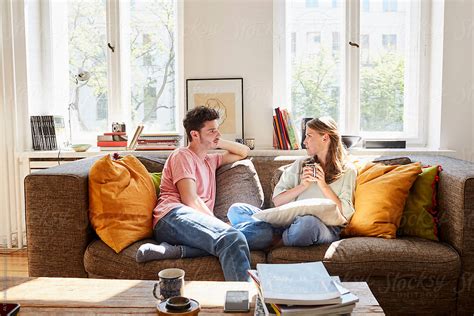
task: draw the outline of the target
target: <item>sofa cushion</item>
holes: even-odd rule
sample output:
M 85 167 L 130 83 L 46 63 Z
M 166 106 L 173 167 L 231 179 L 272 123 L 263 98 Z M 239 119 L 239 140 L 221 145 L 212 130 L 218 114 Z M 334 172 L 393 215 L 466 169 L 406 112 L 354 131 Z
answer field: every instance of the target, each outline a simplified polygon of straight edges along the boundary
M 403 213 L 398 232 L 399 235 L 411 236 L 415 236 L 434 240 L 438 240 L 437 223 L 438 219 L 437 196 L 437 190 L 438 176 L 441 166 L 434 166 L 423 168 L 423 172 L 419 174 L 409 193 Z
M 264 199 L 262 187 L 258 175 L 252 162 L 246 159 L 235 162 L 231 164 L 224 165 L 219 168 L 216 173 L 216 199 L 214 209 L 214 213 L 216 217 L 228 223 L 227 213 L 230 206 L 235 203 L 246 203 L 261 208 L 263 205 Z
M 143 165 L 136 157 L 129 155 L 117 160 L 112 160 L 109 154 L 94 163 L 89 173 L 89 216 L 91 224 L 99 237 L 117 253 L 132 243 L 138 240 L 152 236 L 152 211 L 156 204 L 157 198 L 155 188 L 149 174 Z
M 461 265 L 460 258 L 457 252 L 446 244 L 415 237 L 403 237 L 396 239 L 385 239 L 369 237 L 354 237 L 340 240 L 329 244 L 307 247 L 285 247 L 272 250 L 269 254 L 267 259 L 269 263 L 289 263 L 322 260 L 331 275 L 336 275 L 353 278 L 384 277 L 405 277 L 428 278 L 434 277 L 440 280 L 455 279 L 459 276 Z
M 137 263 L 135 259 L 136 252 L 141 245 L 145 243 L 157 243 L 151 239 L 145 239 L 134 243 L 117 254 L 113 250 L 100 240 L 95 240 L 90 243 L 85 252 L 84 257 L 84 265 L 89 277 L 96 278 L 133 279 L 156 280 L 159 271 L 166 268 L 180 268 L 186 271 L 185 280 L 203 280 L 222 281 L 224 278 L 220 264 L 217 258 L 212 256 L 192 258 L 178 259 L 156 260 L 145 263 Z M 258 251 L 251 251 L 251 266 L 255 269 L 256 263 L 265 263 L 265 253 Z
M 158 157 L 150 156 L 137 155 L 136 157 L 145 167 L 150 173 L 161 172 L 163 171 L 164 165 L 166 161 L 166 158 L 162 158 Z
M 162 175 L 162 172 L 154 172 L 150 173 L 150 176 L 154 185 L 157 196 L 159 196 L 160 191 L 160 187 Z
M 359 173 L 357 177 L 354 201 L 355 212 L 349 223 L 343 231 L 342 236 L 364 236 L 388 238 L 395 238 L 397 230 L 399 226 L 406 199 L 410 189 L 418 174 L 421 173 L 421 167 L 419 163 L 414 163 L 407 165 L 393 166 L 389 166 L 378 163 L 368 163 Z

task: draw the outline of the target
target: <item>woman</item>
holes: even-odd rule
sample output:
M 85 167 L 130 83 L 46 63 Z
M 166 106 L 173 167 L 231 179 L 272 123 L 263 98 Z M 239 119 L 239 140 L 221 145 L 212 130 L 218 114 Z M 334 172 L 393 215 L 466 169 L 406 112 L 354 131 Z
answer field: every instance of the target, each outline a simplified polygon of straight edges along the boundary
M 348 221 L 354 212 L 353 203 L 353 195 L 357 173 L 354 167 L 346 161 L 346 152 L 342 144 L 335 120 L 328 117 L 314 118 L 307 123 L 304 144 L 310 158 L 297 160 L 288 168 L 284 171 L 273 192 L 273 203 L 278 206 L 297 200 L 313 198 L 326 198 L 332 200 L 336 205 L 339 211 Z M 287 246 L 306 246 L 315 244 L 330 243 L 339 239 L 339 235 L 342 227 L 336 226 L 327 226 L 317 217 L 311 215 L 297 216 L 291 225 L 283 228 L 282 241 L 278 243 Z M 248 204 L 237 203 L 231 206 L 228 213 L 228 218 L 233 226 L 237 226 L 247 222 L 259 222 L 251 216 L 261 210 Z M 310 160 L 315 162 L 315 168 L 307 166 L 302 167 Z M 279 229 L 274 229 L 276 233 Z

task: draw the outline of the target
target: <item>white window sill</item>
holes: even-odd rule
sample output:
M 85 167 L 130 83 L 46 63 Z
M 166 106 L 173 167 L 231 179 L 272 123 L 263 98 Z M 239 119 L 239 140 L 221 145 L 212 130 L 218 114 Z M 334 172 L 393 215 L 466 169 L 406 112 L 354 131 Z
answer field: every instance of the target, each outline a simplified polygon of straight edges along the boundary
M 379 156 L 412 155 L 433 155 L 454 156 L 455 152 L 454 150 L 441 149 L 434 149 L 415 147 L 403 149 L 367 149 L 360 147 L 354 147 L 349 150 L 349 154 L 357 156 L 366 156 L 375 157 Z M 116 151 L 100 151 L 95 147 L 94 147 L 85 152 L 75 152 L 71 150 L 61 150 L 61 152 L 55 151 L 26 151 L 17 153 L 17 158 L 58 158 L 58 153 L 60 158 L 83 158 L 114 153 Z M 286 159 L 283 157 L 289 157 L 306 156 L 306 150 L 290 150 L 260 149 L 258 148 L 249 152 L 249 157 L 264 156 L 272 157 L 277 156 L 281 159 Z M 164 151 L 121 151 L 122 154 L 129 153 L 145 154 L 164 153 Z
M 349 154 L 357 156 L 369 156 L 373 157 L 382 156 L 390 156 L 401 155 L 405 156 L 410 155 L 432 155 L 455 156 L 455 150 L 441 149 L 434 149 L 418 147 L 412 147 L 401 149 L 368 149 L 360 147 L 354 147 L 349 150 Z M 265 149 L 260 149 L 259 148 L 250 151 L 249 156 L 283 156 L 281 157 L 290 156 L 307 156 L 306 150 L 287 150 Z

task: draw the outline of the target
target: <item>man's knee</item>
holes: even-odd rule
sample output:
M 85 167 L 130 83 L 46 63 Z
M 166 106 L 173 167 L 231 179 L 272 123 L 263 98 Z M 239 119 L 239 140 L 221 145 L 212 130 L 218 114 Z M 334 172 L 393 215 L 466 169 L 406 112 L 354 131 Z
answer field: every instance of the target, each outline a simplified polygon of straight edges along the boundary
M 247 213 L 246 211 L 248 207 L 247 208 L 247 204 L 243 203 L 235 203 L 231 205 L 228 210 L 228 214 L 238 214 Z
M 217 251 L 231 247 L 239 247 L 243 246 L 248 247 L 246 239 L 243 233 L 232 227 L 229 227 L 229 229 L 222 233 L 217 242 Z
M 234 215 L 238 215 L 241 214 L 242 210 L 242 203 L 235 203 L 231 205 L 228 210 L 227 216 L 230 217 Z

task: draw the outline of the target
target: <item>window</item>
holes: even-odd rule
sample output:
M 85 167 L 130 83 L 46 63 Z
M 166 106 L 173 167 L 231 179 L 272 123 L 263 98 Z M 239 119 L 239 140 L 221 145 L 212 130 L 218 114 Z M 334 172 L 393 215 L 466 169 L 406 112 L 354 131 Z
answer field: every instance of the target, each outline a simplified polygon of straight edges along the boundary
M 336 95 L 334 91 L 340 91 L 341 81 L 341 63 L 339 51 L 335 51 L 339 35 L 332 35 L 342 30 L 343 20 L 342 8 L 335 9 L 327 8 L 306 9 L 301 7 L 297 1 L 287 1 L 287 19 L 289 27 L 288 31 L 296 33 L 297 37 L 306 35 L 306 46 L 300 45 L 289 58 L 291 62 L 286 63 L 289 69 L 287 77 L 291 79 L 291 88 L 285 99 L 290 99 L 296 120 L 306 117 L 320 116 L 324 114 L 329 115 L 339 120 L 340 94 Z
M 308 32 L 307 35 L 308 43 L 309 45 L 314 44 L 320 44 L 321 40 L 321 36 L 320 32 Z
M 395 34 L 383 34 L 382 37 L 382 44 L 384 49 L 387 50 L 396 50 L 397 44 L 397 35 Z
M 332 48 L 333 52 L 339 52 L 340 48 L 340 39 L 339 32 L 332 32 Z
M 360 37 L 360 57 L 361 63 L 362 65 L 366 65 L 370 64 L 370 39 L 369 34 L 362 34 Z
M 306 8 L 317 8 L 319 5 L 319 0 L 306 0 Z
M 157 118 L 156 101 L 157 101 L 156 94 L 156 87 L 148 85 L 144 87 L 144 111 L 143 116 L 146 117 L 150 117 L 150 119 L 155 119 Z M 149 82 L 152 80 L 148 80 Z
M 97 113 L 96 115 L 98 120 L 102 121 L 107 119 L 108 114 L 107 111 L 107 100 L 106 95 L 103 95 L 99 97 L 97 101 Z
M 332 0 L 332 8 L 336 8 L 339 7 L 340 0 Z
M 362 11 L 365 12 L 369 12 L 370 10 L 370 4 L 369 0 L 362 0 Z
M 145 48 L 146 48 L 144 53 L 143 56 L 143 66 L 152 66 L 153 64 L 153 57 L 150 53 L 150 49 L 152 45 L 151 36 L 152 35 L 148 34 L 144 33 L 143 36 L 142 47 Z
M 177 19 L 177 0 L 122 1 L 118 0 L 70 0 L 61 1 L 27 2 L 26 12 L 34 18 L 37 11 L 48 12 L 42 19 L 43 23 L 51 23 L 50 34 L 28 34 L 32 37 L 51 39 L 43 44 L 50 49 L 53 62 L 46 63 L 53 73 L 51 86 L 54 99 L 54 113 L 67 117 L 71 114 L 72 142 L 95 142 L 97 135 L 111 130 L 111 123 L 115 121 L 127 123 L 127 133 L 132 134 L 137 124 L 144 123 L 148 132 L 177 131 L 176 81 Z M 63 93 L 67 81 L 69 86 L 69 95 Z M 35 11 L 43 5 L 50 10 Z
M 383 11 L 386 12 L 396 12 L 397 10 L 397 0 L 383 0 Z
M 291 34 L 291 51 L 293 55 L 296 53 L 296 34 L 297 33 L 293 32 Z
M 429 14 L 422 14 L 421 1 L 389 1 L 385 5 L 394 13 L 388 16 L 381 17 L 382 1 L 379 10 L 369 10 L 369 1 L 360 0 L 360 6 L 354 5 L 350 1 L 344 6 L 336 9 L 323 6 L 310 10 L 294 1 L 287 2 L 283 7 L 275 11 L 276 16 L 286 20 L 286 34 L 306 35 L 306 46 L 300 46 L 287 51 L 290 56 L 278 56 L 277 63 L 281 68 L 280 72 L 285 74 L 286 82 L 276 87 L 281 99 L 286 99 L 297 123 L 305 117 L 333 116 L 343 133 L 362 135 L 366 139 L 389 139 L 404 138 L 411 144 L 421 145 L 425 142 L 420 114 L 424 113 L 420 102 L 421 84 L 429 73 L 421 57 L 421 48 L 424 44 L 421 25 L 426 25 L 429 19 L 423 20 Z M 359 47 L 348 45 L 349 41 L 358 43 Z M 287 35 L 286 42 L 291 39 Z

